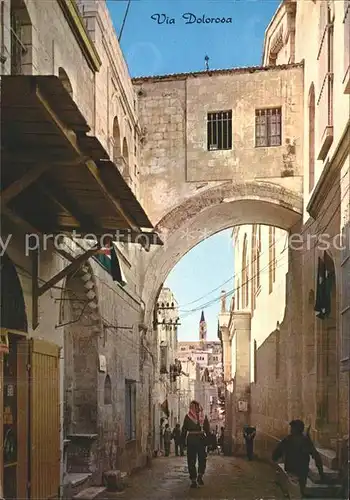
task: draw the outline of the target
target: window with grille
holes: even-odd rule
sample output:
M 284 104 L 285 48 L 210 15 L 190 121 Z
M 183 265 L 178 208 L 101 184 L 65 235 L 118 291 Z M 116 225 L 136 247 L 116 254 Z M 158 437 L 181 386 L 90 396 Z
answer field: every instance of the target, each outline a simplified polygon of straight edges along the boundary
M 208 113 L 207 120 L 207 145 L 208 151 L 221 150 L 228 150 L 232 149 L 232 111 L 222 111 L 216 112 Z
M 131 380 L 126 380 L 125 383 L 125 437 L 127 441 L 134 440 L 136 437 L 136 382 Z
M 256 110 L 255 119 L 255 139 L 256 147 L 263 147 L 280 146 L 282 142 L 281 110 L 281 108 L 271 108 L 269 109 L 262 109 Z

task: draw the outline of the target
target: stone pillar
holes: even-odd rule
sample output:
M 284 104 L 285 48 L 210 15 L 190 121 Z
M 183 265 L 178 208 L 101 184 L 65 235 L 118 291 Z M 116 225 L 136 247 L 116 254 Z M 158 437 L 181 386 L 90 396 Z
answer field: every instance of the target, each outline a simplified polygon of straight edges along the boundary
M 221 330 L 223 346 L 223 350 L 224 370 L 224 382 L 228 382 L 230 381 L 232 377 L 231 368 L 231 344 L 229 331 L 228 327 L 222 325 Z
M 236 369 L 233 393 L 232 431 L 235 441 L 235 452 L 241 452 L 244 448 L 244 442 L 242 433 L 244 424 L 249 424 L 250 408 L 250 361 L 251 321 L 251 312 L 233 312 L 234 329 L 234 333 L 236 345 Z

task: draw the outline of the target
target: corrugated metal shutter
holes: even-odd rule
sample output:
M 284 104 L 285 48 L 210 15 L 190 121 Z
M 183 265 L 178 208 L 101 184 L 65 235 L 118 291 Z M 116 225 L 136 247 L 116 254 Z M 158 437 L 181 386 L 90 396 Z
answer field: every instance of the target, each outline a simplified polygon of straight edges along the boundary
M 30 499 L 43 500 L 58 498 L 60 482 L 60 389 L 59 366 L 59 346 L 37 339 L 30 339 L 31 364 L 30 377 L 30 441 L 31 445 L 30 454 Z

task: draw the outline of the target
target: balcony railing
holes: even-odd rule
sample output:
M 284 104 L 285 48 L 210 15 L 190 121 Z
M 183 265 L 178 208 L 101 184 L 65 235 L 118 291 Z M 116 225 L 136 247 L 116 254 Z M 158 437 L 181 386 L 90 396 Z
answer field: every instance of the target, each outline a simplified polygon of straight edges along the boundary
M 325 76 L 317 103 L 318 109 L 319 137 L 319 149 L 318 160 L 324 160 L 333 141 L 333 73 L 327 73 Z

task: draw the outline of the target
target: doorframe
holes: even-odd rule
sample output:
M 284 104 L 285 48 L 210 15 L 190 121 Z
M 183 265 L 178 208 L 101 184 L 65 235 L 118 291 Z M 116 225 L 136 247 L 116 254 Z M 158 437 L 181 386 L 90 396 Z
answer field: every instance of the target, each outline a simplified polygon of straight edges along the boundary
M 20 403 L 21 393 L 25 394 L 25 402 L 24 419 L 18 419 L 18 413 L 17 416 L 17 435 L 21 434 L 22 429 L 26 435 L 26 429 L 28 429 L 29 417 L 27 394 L 28 375 L 27 366 L 28 358 L 25 356 L 19 356 L 17 351 L 17 381 L 20 373 L 26 373 L 26 381 L 27 383 L 23 391 L 17 392 L 17 408 L 20 408 Z M 28 479 L 27 466 L 26 466 L 28 459 L 28 441 L 22 444 L 24 447 L 25 452 L 20 454 L 19 451 L 20 446 L 17 446 L 18 459 L 17 472 L 17 492 L 18 498 L 27 498 L 27 489 Z M 2 417 L 0 428 L 0 498 L 1 500 L 4 496 L 3 486 L 4 482 L 3 441 L 3 414 L 4 410 L 3 405 L 4 395 L 3 391 L 4 387 L 4 371 L 3 360 L 4 354 L 0 352 L 0 385 L 2 397 L 0 397 L 0 413 Z M 28 338 L 28 332 L 4 327 L 0 327 L 0 332 L 19 337 L 21 341 Z M 18 478 L 18 468 L 25 472 L 24 477 Z

